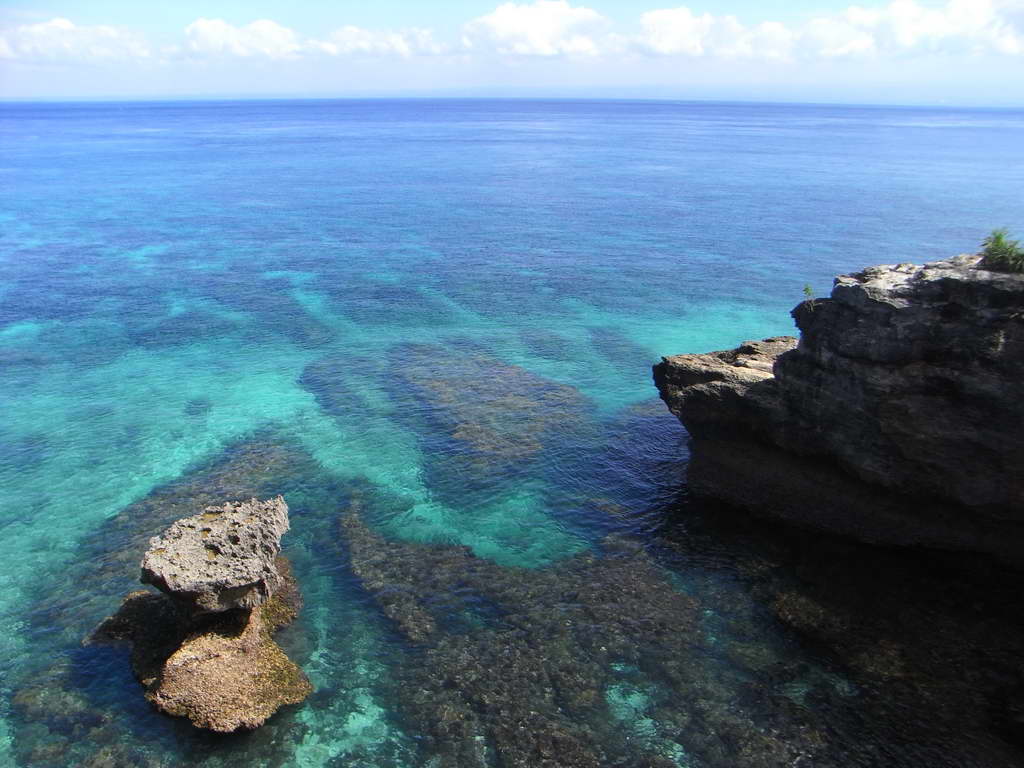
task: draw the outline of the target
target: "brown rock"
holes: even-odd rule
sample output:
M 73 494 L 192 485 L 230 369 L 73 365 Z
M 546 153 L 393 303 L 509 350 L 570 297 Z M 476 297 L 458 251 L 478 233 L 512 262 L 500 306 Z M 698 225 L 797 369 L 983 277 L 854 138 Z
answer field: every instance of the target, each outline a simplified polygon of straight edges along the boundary
M 195 632 L 164 662 L 158 682 L 146 695 L 162 711 L 170 715 L 187 717 L 198 727 L 220 732 L 231 732 L 242 728 L 253 729 L 261 725 L 283 705 L 301 703 L 313 690 L 305 676 L 272 640 L 262 610 L 252 610 L 246 615 L 240 612 L 228 620 L 220 620 L 214 627 Z

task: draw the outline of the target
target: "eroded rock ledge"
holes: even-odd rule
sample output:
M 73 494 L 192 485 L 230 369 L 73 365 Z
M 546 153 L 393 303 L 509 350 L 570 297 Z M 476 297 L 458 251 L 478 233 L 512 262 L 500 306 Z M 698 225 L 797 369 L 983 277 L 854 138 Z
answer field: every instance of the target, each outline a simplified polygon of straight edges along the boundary
M 995 554 L 1012 563 L 1024 564 L 1024 289 L 1024 276 L 979 269 L 979 256 L 964 256 L 920 266 L 906 264 L 878 266 L 837 278 L 830 298 L 803 302 L 791 312 L 802 335 L 745 343 L 733 351 L 665 357 L 654 369 L 655 382 L 663 399 L 691 433 L 693 448 L 688 480 L 693 493 L 874 542 L 971 550 Z
M 220 732 L 257 728 L 282 706 L 301 702 L 313 690 L 305 676 L 272 639 L 272 632 L 294 621 L 302 602 L 287 559 L 279 556 L 281 535 L 288 530 L 288 509 L 282 497 L 265 501 L 251 500 L 206 508 L 202 513 L 178 521 L 152 540 L 142 562 L 142 582 L 156 585 L 164 594 L 142 591 L 128 594 L 118 612 L 104 621 L 88 642 L 128 642 L 132 648 L 132 665 L 149 701 L 166 714 L 187 717 L 198 727 Z

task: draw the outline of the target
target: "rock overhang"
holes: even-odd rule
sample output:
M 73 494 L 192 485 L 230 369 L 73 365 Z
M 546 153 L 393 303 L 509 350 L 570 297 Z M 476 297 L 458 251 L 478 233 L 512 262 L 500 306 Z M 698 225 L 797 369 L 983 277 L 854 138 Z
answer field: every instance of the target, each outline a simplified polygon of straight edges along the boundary
M 277 587 L 279 578 L 273 563 L 280 552 L 280 538 L 289 528 L 287 506 L 281 496 L 264 501 L 253 499 L 207 507 L 199 514 L 177 521 L 159 536 L 153 538 L 141 564 L 141 582 L 153 585 L 170 596 L 188 612 L 194 615 L 222 612 L 238 608 L 253 608 L 266 601 Z

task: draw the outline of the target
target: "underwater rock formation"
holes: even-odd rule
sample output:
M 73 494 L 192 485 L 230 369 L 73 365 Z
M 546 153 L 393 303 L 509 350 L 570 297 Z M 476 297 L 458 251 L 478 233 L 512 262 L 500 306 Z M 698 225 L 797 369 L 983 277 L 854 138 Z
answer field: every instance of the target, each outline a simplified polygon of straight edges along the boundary
M 802 334 L 798 343 L 787 337 L 745 343 L 733 351 L 666 357 L 653 370 L 661 397 L 685 425 L 693 440 L 688 484 L 694 493 L 873 542 L 987 552 L 1015 564 L 1024 564 L 1024 404 L 1020 384 L 1024 371 L 1024 276 L 980 269 L 978 256 L 961 256 L 924 265 L 879 266 L 837 278 L 830 298 L 802 302 L 792 313 Z
M 427 545 L 386 539 L 369 527 L 356 507 L 343 517 L 342 526 L 354 571 L 410 650 L 393 672 L 401 681 L 401 711 L 422 738 L 421 764 L 440 767 L 565 768 L 571 767 L 667 768 L 683 765 L 728 765 L 738 768 L 796 765 L 834 766 L 821 750 L 825 740 L 798 708 L 783 700 L 774 705 L 777 719 L 769 725 L 738 706 L 735 685 L 720 678 L 721 666 L 709 661 L 699 601 L 679 590 L 639 542 L 611 535 L 602 542 L 601 552 L 576 555 L 545 569 L 509 568 L 475 556 L 465 547 Z
M 427 404 L 434 428 L 447 436 L 451 443 L 443 458 L 435 457 L 435 461 L 446 465 L 442 473 L 459 475 L 463 482 L 487 483 L 523 470 L 568 430 L 579 429 L 586 403 L 582 394 L 574 388 L 539 376 L 523 368 L 505 363 L 487 354 L 471 350 L 454 351 L 438 345 L 410 344 L 401 347 L 394 355 L 395 374 L 402 386 L 415 392 Z
M 167 759 L 151 741 L 152 733 L 134 706 L 112 707 L 107 697 L 132 698 L 132 667 L 122 649 L 82 643 L 83 635 L 91 635 L 97 624 L 137 582 L 140 557 L 151 539 L 177 520 L 227 499 L 271 498 L 283 492 L 316 486 L 326 509 L 344 490 L 324 477 L 321 466 L 293 440 L 267 429 L 241 440 L 128 505 L 76 542 L 77 556 L 59 573 L 40 579 L 35 607 L 26 620 L 25 632 L 32 640 L 39 666 L 18 665 L 4 680 L 12 692 L 11 748 L 17 764 L 34 768 L 65 768 L 70 765 L 110 768 L 169 768 L 181 762 Z M 290 712 L 281 712 L 232 748 L 251 763 L 285 761 L 308 728 Z M 274 637 L 300 667 L 308 660 L 311 636 L 305 625 L 291 625 L 285 638 Z M 220 741 L 197 730 L 190 747 L 195 765 L 204 762 L 194 751 L 198 745 L 216 752 Z M 278 601 L 293 604 L 286 592 L 292 582 L 284 580 L 263 611 L 274 611 Z M 166 722 L 163 727 L 169 734 L 192 728 L 187 722 Z M 89 684 L 104 692 L 99 700 Z M 165 597 L 149 593 L 167 606 Z
M 266 501 L 251 500 L 207 508 L 200 514 L 178 521 L 151 542 L 142 562 L 142 582 L 156 584 L 166 595 L 137 590 L 126 597 L 117 613 L 105 620 L 87 642 L 128 642 L 132 648 L 132 667 L 148 698 L 162 713 L 186 717 L 198 727 L 220 732 L 257 728 L 282 706 L 302 702 L 313 690 L 304 674 L 273 641 L 271 633 L 295 620 L 302 601 L 288 561 L 279 556 L 281 535 L 288 529 L 287 505 L 279 497 Z

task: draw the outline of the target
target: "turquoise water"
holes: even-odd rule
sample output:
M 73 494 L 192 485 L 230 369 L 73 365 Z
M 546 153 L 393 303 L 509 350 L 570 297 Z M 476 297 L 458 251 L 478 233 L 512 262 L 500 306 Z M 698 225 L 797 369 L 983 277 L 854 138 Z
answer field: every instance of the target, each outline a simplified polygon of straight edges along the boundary
M 647 582 L 695 600 L 695 618 L 665 616 L 689 630 L 685 665 L 674 645 L 604 657 L 576 636 L 557 641 L 571 664 L 587 670 L 588 704 L 575 707 L 528 684 L 509 700 L 537 695 L 536 709 L 588 748 L 561 764 L 584 765 L 592 752 L 608 765 L 725 766 L 762 764 L 835 749 L 854 765 L 857 751 L 875 720 L 853 726 L 857 681 L 795 642 L 744 580 L 751 554 L 717 542 L 681 561 L 664 542 L 679 515 L 700 514 L 685 498 L 685 433 L 655 398 L 649 367 L 660 355 L 723 348 L 747 339 L 793 331 L 788 314 L 806 283 L 825 294 L 834 275 L 874 263 L 921 262 L 971 250 L 996 225 L 1024 231 L 1024 112 L 637 102 L 314 101 L 279 102 L 3 105 L 0 222 L 0 485 L 4 490 L 0 563 L 0 765 L 78 765 L 98 756 L 116 765 L 511 765 L 485 706 L 456 684 L 471 731 L 430 731 L 444 717 L 406 701 L 410 684 L 431 691 L 439 665 L 456 664 L 455 642 L 473 642 L 477 657 L 526 641 L 495 628 L 531 600 L 546 617 L 570 610 L 556 583 L 621 578 L 609 534 L 641 542 Z M 292 508 L 292 531 L 284 540 L 306 596 L 306 611 L 281 640 L 315 683 L 315 696 L 254 734 L 215 740 L 149 711 L 120 651 L 81 646 L 81 640 L 134 586 L 145 540 L 175 518 L 223 497 L 281 493 Z M 486 617 L 464 607 L 429 654 L 401 635 L 357 577 L 340 519 L 357 501 L 368 529 L 394 546 L 396 584 L 424 552 L 452 552 L 445 568 L 463 569 L 462 546 L 493 567 L 474 580 Z M 737 692 L 774 663 L 793 666 L 785 707 L 824 686 L 835 701 L 821 723 L 810 705 L 776 718 L 822 734 L 820 741 L 784 734 L 772 748 L 741 749 L 770 731 L 752 714 L 780 703 L 745 708 Z M 893 745 L 888 765 L 922 765 L 932 746 Z M 699 728 L 681 691 L 712 701 Z M 709 729 L 739 733 L 715 748 L 693 735 Z M 667 636 L 619 628 L 637 648 Z M 946 744 L 934 766 L 959 757 Z M 451 753 L 444 744 L 481 744 Z M 524 594 L 509 593 L 512 573 Z

